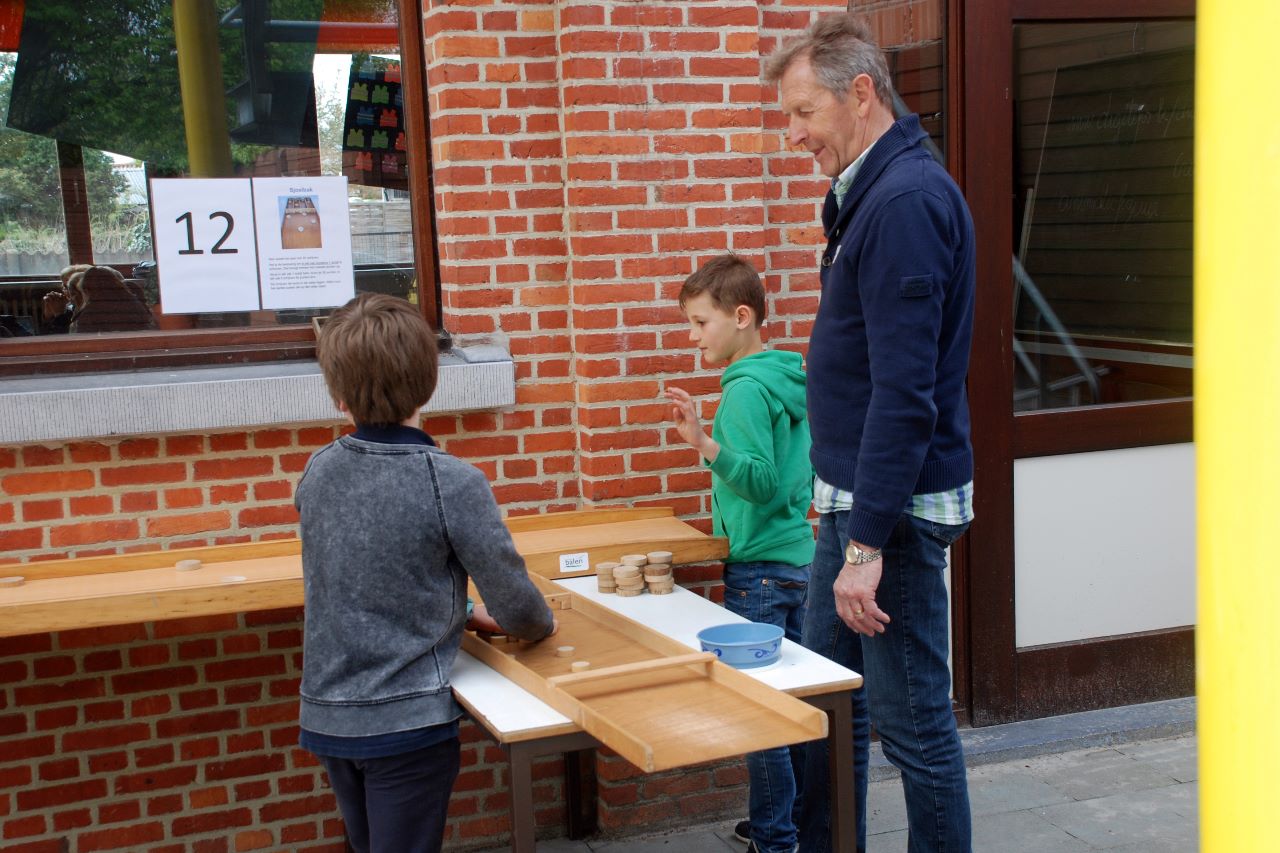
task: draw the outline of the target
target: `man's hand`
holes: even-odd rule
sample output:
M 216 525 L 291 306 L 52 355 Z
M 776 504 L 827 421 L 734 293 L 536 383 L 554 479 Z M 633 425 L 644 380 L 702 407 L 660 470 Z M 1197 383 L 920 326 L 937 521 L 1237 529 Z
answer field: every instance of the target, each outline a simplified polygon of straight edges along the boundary
M 884 625 L 890 622 L 890 617 L 877 606 L 875 599 L 875 593 L 882 575 L 883 563 L 881 558 L 870 562 L 857 565 L 845 563 L 834 584 L 833 589 L 837 613 L 841 620 L 853 630 L 869 637 L 885 631 Z
M 672 404 L 672 417 L 680 437 L 709 462 L 714 462 L 719 453 L 719 445 L 706 434 L 700 422 L 693 400 L 687 392 L 678 388 L 667 388 L 665 394 Z

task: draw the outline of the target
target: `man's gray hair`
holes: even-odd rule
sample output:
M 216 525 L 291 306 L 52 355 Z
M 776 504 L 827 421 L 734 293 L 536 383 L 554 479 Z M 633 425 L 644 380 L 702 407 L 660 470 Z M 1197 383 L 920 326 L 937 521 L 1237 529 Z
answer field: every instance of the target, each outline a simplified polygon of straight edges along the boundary
M 835 14 L 819 18 L 802 34 L 788 41 L 768 58 L 764 67 L 764 82 L 776 83 L 797 59 L 807 58 L 819 83 L 842 101 L 846 98 L 853 80 L 864 73 L 870 76 L 879 100 L 886 105 L 893 104 L 893 90 L 884 54 L 875 42 L 866 24 L 859 18 L 849 14 Z

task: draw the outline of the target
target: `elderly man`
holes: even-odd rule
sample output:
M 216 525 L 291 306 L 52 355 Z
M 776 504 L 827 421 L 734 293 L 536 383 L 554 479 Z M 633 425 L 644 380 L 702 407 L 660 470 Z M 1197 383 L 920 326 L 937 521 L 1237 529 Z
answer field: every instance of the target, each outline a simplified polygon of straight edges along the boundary
M 948 646 L 947 548 L 971 522 L 973 461 L 965 387 L 974 303 L 974 232 L 967 206 L 957 186 L 921 144 L 927 137 L 915 115 L 894 119 L 887 63 L 864 27 L 847 15 L 823 18 L 769 59 L 765 78 L 778 84 L 781 108 L 789 121 L 788 142 L 809 150 L 832 185 L 821 216 L 828 241 L 821 260 L 821 301 L 808 352 L 808 400 L 819 529 L 804 630 L 804 645 L 864 674 L 866 686 L 854 698 L 859 850 L 864 846 L 869 711 L 887 758 L 902 772 L 911 851 L 968 851 L 971 847 L 970 814 L 963 754 L 951 709 Z M 829 849 L 830 817 L 825 778 L 825 741 L 808 748 L 800 830 L 801 851 Z

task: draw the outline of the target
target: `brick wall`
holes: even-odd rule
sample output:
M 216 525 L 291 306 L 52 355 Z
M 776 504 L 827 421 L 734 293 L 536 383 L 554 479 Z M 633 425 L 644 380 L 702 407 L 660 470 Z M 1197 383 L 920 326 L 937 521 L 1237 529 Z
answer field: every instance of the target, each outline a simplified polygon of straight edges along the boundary
M 703 417 L 712 415 L 719 374 L 697 364 L 674 299 L 684 275 L 713 254 L 733 249 L 758 263 L 770 294 L 770 345 L 802 349 L 817 302 L 817 203 L 826 189 L 809 156 L 783 150 L 783 120 L 759 79 L 760 59 L 782 37 L 844 2 L 430 2 L 424 16 L 445 323 L 453 333 L 504 336 L 517 360 L 517 404 L 511 411 L 430 418 L 424 426 L 450 451 L 482 468 L 511 514 L 617 503 L 668 505 L 707 530 L 709 477 L 668 426 L 660 392 L 668 381 L 704 396 Z M 153 623 L 0 640 L 0 846 L 9 851 L 340 849 L 341 826 L 321 773 L 294 745 L 300 628 L 296 611 Z M 247 432 L 153 436 L 0 449 L 0 563 L 295 536 L 291 488 L 310 451 L 336 436 L 337 424 L 298 424 Z M 745 808 L 745 772 L 736 762 L 647 777 L 606 751 L 598 759 L 600 827 L 615 835 L 736 816 Z M 502 751 L 470 725 L 448 833 L 455 849 L 504 844 L 509 797 Z M 565 832 L 559 760 L 536 767 L 535 802 L 542 836 Z M 719 566 L 680 568 L 679 581 L 716 599 Z

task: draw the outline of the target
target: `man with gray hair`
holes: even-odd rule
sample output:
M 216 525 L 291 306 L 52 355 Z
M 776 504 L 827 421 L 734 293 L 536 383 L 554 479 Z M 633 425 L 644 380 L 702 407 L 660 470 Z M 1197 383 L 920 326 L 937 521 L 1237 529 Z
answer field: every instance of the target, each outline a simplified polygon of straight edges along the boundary
M 821 298 L 808 353 L 808 401 L 819 530 L 803 633 L 805 646 L 864 674 L 866 687 L 854 693 L 854 722 L 858 849 L 864 849 L 869 714 L 887 757 L 902 773 L 911 853 L 971 850 L 971 822 L 963 754 L 951 707 L 948 638 L 947 549 L 971 522 L 973 465 L 966 386 L 975 290 L 973 225 L 962 193 L 922 144 L 928 138 L 915 114 L 894 119 L 892 88 L 884 56 L 861 24 L 846 14 L 822 18 L 768 60 L 765 79 L 778 84 L 781 109 L 788 119 L 788 142 L 812 152 L 822 173 L 833 180 L 821 217 L 828 242 L 821 258 Z M 831 829 L 825 741 L 808 745 L 799 831 L 801 852 L 829 850 Z

